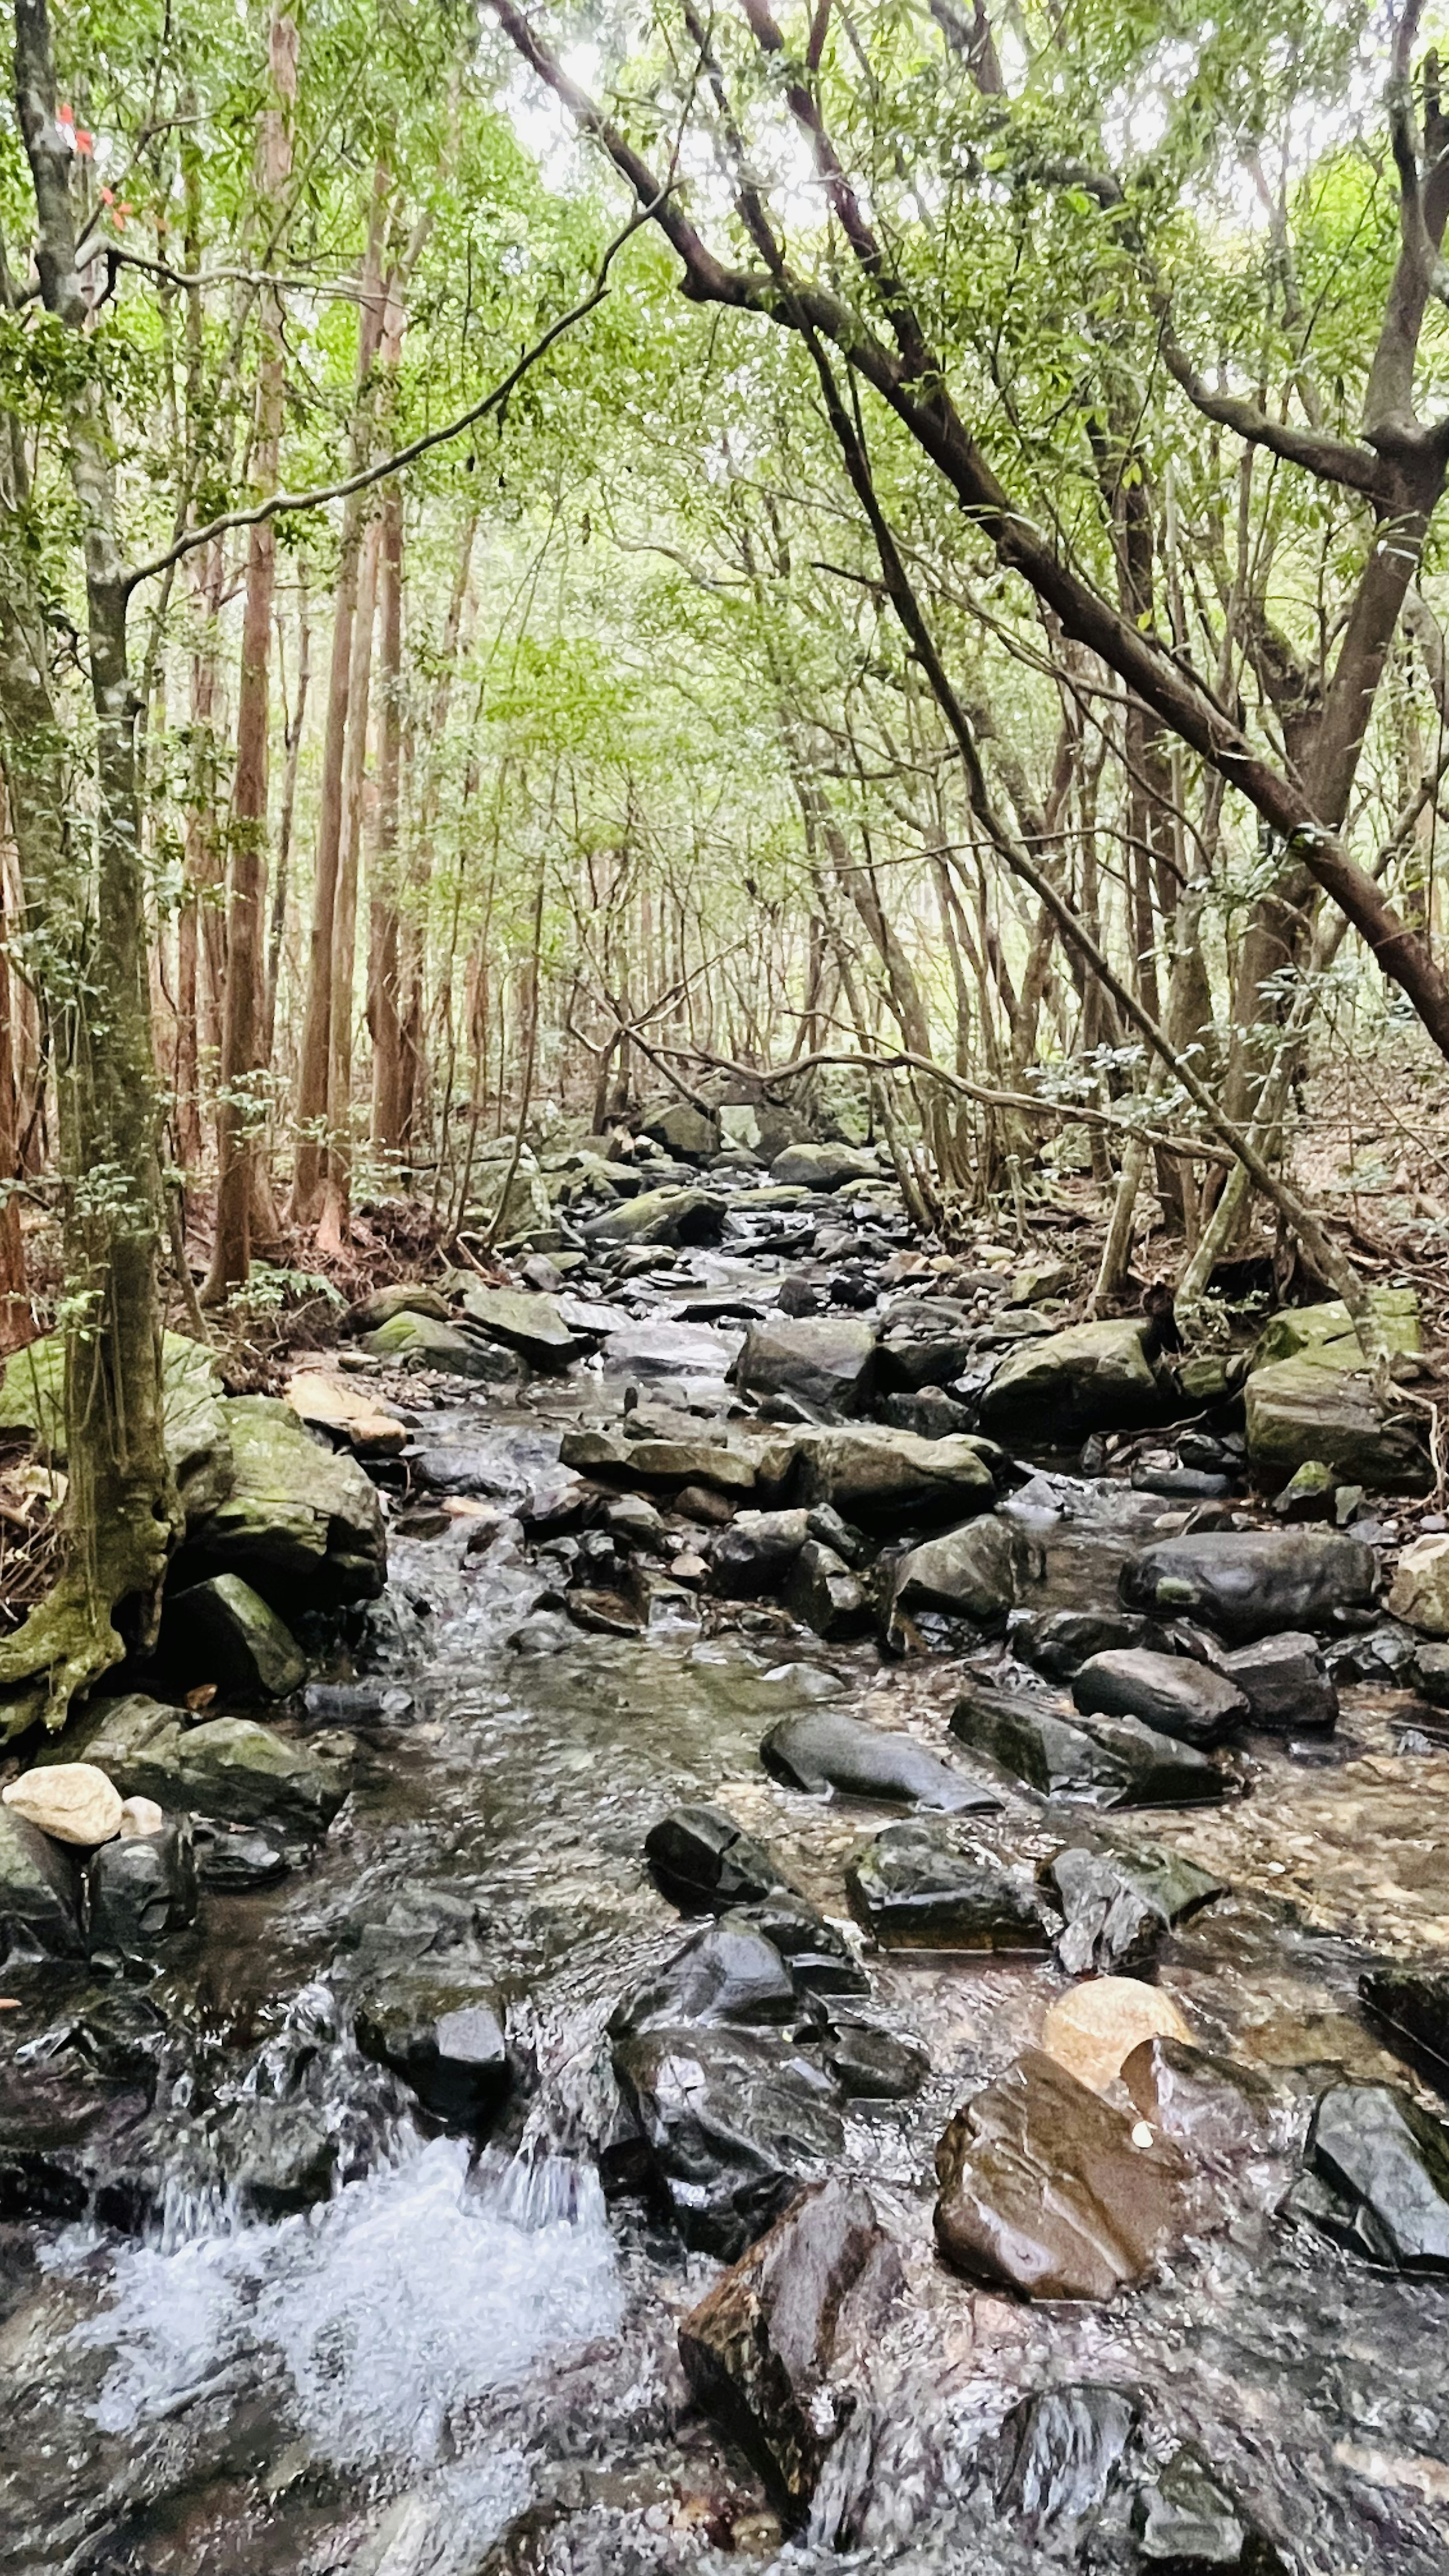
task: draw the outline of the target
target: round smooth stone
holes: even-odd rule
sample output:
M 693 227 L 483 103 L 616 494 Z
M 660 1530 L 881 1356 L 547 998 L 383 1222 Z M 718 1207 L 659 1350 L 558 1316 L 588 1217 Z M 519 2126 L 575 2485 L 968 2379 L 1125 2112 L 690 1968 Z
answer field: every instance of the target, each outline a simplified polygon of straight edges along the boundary
M 1040 2044 L 1044 2051 L 1090 2089 L 1101 2094 L 1109 2089 L 1130 2053 L 1144 2041 L 1160 2035 L 1190 2042 L 1193 2036 L 1178 2008 L 1162 1990 L 1132 1978 L 1103 1977 L 1080 1984 L 1050 2006 L 1043 2022 Z
M 95 1765 L 79 1762 L 31 1768 L 3 1790 L 4 1804 L 58 1842 L 94 1848 L 113 1839 L 121 1828 L 123 1798 L 105 1773 Z

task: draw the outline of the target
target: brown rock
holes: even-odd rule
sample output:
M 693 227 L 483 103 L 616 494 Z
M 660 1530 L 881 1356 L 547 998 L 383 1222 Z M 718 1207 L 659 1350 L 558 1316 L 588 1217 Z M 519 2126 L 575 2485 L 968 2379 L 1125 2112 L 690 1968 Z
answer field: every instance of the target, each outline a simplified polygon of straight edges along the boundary
M 815 2493 L 827 2455 L 856 2408 L 860 2364 L 903 2280 L 899 2255 L 863 2188 L 835 2178 L 805 2191 L 680 2325 L 679 2348 L 692 2394 L 750 2454 L 775 2499 L 793 2519 L 804 2514 Z
M 1135 2144 L 1133 2124 L 1040 2051 L 1029 2050 L 1001 2077 L 971 2098 L 954 2117 L 937 2145 L 936 2164 L 941 2190 L 934 2217 L 938 2244 L 949 2263 L 978 2279 L 1007 2285 L 1032 2297 L 1103 2300 L 1149 2277 L 1159 2257 L 1183 2235 L 1189 2222 L 1187 2165 L 1173 2146 Z
M 1041 2031 L 1041 2048 L 1083 2084 L 1098 2092 L 1105 2092 L 1118 2075 L 1126 2058 L 1144 2041 L 1161 2034 L 1187 2043 L 1192 2035 L 1176 2005 L 1161 1990 L 1130 1977 L 1107 1976 L 1077 1986 L 1049 2007 Z

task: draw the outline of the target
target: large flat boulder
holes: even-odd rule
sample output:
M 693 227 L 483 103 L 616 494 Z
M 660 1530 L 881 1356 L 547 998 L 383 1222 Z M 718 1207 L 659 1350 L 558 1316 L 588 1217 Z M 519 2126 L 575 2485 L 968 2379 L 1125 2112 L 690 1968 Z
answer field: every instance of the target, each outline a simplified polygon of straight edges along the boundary
M 947 1827 L 923 1820 L 889 1826 L 850 1861 L 845 1878 L 847 1897 L 855 1918 L 881 1947 L 890 1950 L 1043 1952 L 1051 1946 L 1051 1923 L 1036 1889 L 1015 1879 L 994 1860 L 975 1851 Z
M 305 1606 L 330 1609 L 379 1596 L 386 1580 L 386 1543 L 377 1491 L 355 1459 L 315 1442 L 286 1403 L 262 1397 L 235 1398 L 224 1407 L 234 1466 L 231 1488 L 225 1499 L 187 1536 L 186 1573 L 238 1572 L 276 1607 Z
M 567 1325 L 554 1299 L 546 1293 L 490 1287 L 481 1280 L 466 1278 L 454 1287 L 468 1320 L 480 1327 L 489 1338 L 519 1353 L 531 1366 L 543 1370 L 563 1369 L 587 1347 Z
M 1124 1570 L 1121 1589 L 1127 1604 L 1163 1619 L 1204 1620 L 1231 1644 L 1249 1643 L 1275 1632 L 1308 1630 L 1330 1625 L 1337 1610 L 1363 1611 L 1373 1606 L 1378 1577 L 1377 1559 L 1366 1542 L 1311 1528 L 1194 1533 L 1163 1540 L 1143 1550 Z
M 880 1167 L 874 1158 L 846 1145 L 827 1143 L 795 1143 L 785 1146 L 770 1164 L 770 1178 L 777 1186 L 806 1189 L 818 1193 L 834 1192 L 850 1184 L 880 1180 Z
M 1248 1360 L 1249 1373 L 1315 1351 L 1336 1352 L 1335 1365 L 1352 1371 L 1362 1365 L 1362 1351 L 1350 1313 L 1341 1299 L 1313 1305 L 1280 1309 L 1262 1328 Z M 1388 1350 L 1417 1357 L 1424 1349 L 1417 1292 L 1411 1288 L 1375 1287 L 1368 1289 L 1368 1308 Z
M 1070 1714 L 1035 1696 L 972 1685 L 958 1699 L 949 1724 L 957 1739 L 1044 1796 L 1077 1801 L 1105 1809 L 1192 1804 L 1219 1800 L 1225 1792 L 1222 1775 L 1204 1754 L 1128 1717 Z
M 688 2244 L 733 2262 L 784 2210 L 804 2185 L 841 2161 L 845 2143 L 833 2085 L 783 2034 L 746 2028 L 655 2027 L 615 2042 L 612 2064 L 622 2092 L 638 2121 L 655 2177 Z
M 1348 1368 L 1343 1354 L 1359 1351 L 1355 1342 L 1312 1346 L 1299 1355 L 1256 1370 L 1245 1383 L 1244 1403 L 1250 1467 L 1259 1484 L 1275 1490 L 1311 1461 L 1327 1468 L 1335 1479 L 1378 1491 L 1425 1493 L 1433 1486 L 1433 1472 L 1421 1431 L 1424 1414 L 1392 1395 L 1381 1401 L 1367 1368 Z
M 1340 2243 L 1382 2266 L 1409 2273 L 1449 2274 L 1449 2134 L 1399 2086 L 1342 2084 L 1329 2089 L 1318 2101 L 1307 2143 L 1308 2188 L 1295 2193 L 1293 2207 Z
M 876 1337 L 872 1326 L 856 1317 L 777 1317 L 750 1325 L 732 1373 L 741 1392 L 760 1398 L 788 1398 L 807 1419 L 825 1421 L 860 1412 L 868 1401 L 873 1377 Z
M 680 1246 L 718 1243 L 723 1232 L 727 1204 L 721 1196 L 700 1188 L 670 1188 L 650 1190 L 607 1210 L 584 1229 L 588 1242 L 602 1246 Z
M 502 1386 L 519 1384 L 522 1374 L 517 1356 L 465 1321 L 445 1320 L 410 1307 L 399 1310 L 363 1338 L 363 1349 L 396 1369 L 433 1371 Z
M 325 1832 L 351 1788 L 351 1757 L 344 1738 L 296 1742 L 266 1726 L 241 1718 L 220 1718 L 190 1727 L 179 1711 L 138 1693 L 97 1703 L 67 1729 L 63 1742 L 67 1757 L 81 1756 L 103 1770 L 125 1797 L 148 1797 L 169 1812 L 189 1811 L 235 1823 L 274 1822 L 311 1836 Z
M 821 1797 L 831 1793 L 952 1813 L 994 1807 L 1000 1803 L 907 1734 L 885 1731 L 841 1712 L 818 1708 L 780 1721 L 764 1738 L 760 1755 L 767 1770 L 792 1786 Z
M 1135 1718 L 1158 1732 L 1207 1751 L 1249 1718 L 1250 1706 L 1246 1693 L 1208 1666 L 1187 1658 L 1138 1647 L 1103 1652 L 1085 1661 L 1072 1682 L 1073 1699 L 1080 1714 Z
M 1143 1319 L 1110 1320 L 1082 1324 L 1023 1345 L 1001 1364 L 981 1400 L 981 1428 L 1007 1446 L 1056 1450 L 1076 1445 L 1094 1432 L 1138 1429 L 1162 1419 L 1169 1408 L 1170 1387 L 1148 1355 L 1147 1338 L 1152 1326 Z
M 960 1519 L 974 1509 L 989 1510 L 995 1499 L 992 1444 L 964 1434 L 934 1441 L 883 1426 L 863 1424 L 799 1435 L 795 1450 L 795 1480 L 802 1501 L 832 1505 L 847 1521 L 888 1530 L 899 1523 Z
M 1040 2051 L 1029 2049 L 1005 2074 L 969 2099 L 947 2127 L 935 2153 L 940 2192 L 935 2214 L 936 2238 L 946 2261 L 971 2276 L 1039 2299 L 1108 2300 L 1121 2288 L 1142 2283 L 1186 2233 L 1189 2223 L 1188 2166 L 1175 2148 L 1161 2142 L 1139 2145 L 1130 2121 Z

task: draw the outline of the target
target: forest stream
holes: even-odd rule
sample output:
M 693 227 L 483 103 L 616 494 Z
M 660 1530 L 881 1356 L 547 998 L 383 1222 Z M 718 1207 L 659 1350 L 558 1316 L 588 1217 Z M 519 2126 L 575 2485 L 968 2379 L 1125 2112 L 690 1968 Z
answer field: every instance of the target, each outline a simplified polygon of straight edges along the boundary
M 1377 1959 L 1443 1950 L 1449 1743 L 1413 1725 L 1404 1691 L 1344 1682 L 1337 1731 L 1245 1739 L 1227 1756 L 1228 1797 L 1131 1817 L 1223 1886 L 1166 1937 L 1149 1972 L 1211 2064 L 1236 2069 L 1251 2120 L 1204 2157 L 1212 2188 L 1143 2284 L 1110 2299 L 1021 2299 L 945 2264 L 932 2237 L 935 2142 L 962 2102 L 1007 2070 L 1072 1983 L 1043 1936 L 1014 1953 L 874 1946 L 846 1908 L 844 1868 L 902 1807 L 793 1787 L 761 1766 L 760 1740 L 784 1719 L 827 1710 L 950 1758 L 971 1799 L 947 1826 L 1028 1905 L 1039 1871 L 1083 1823 L 1122 1826 L 960 1755 L 946 1722 L 963 1677 L 959 1635 L 901 1658 L 861 1638 L 826 1644 L 775 1604 L 664 1590 L 637 1634 L 583 1630 L 563 1613 L 561 1433 L 616 1415 L 626 1383 L 685 1422 L 718 1419 L 741 1322 L 679 1320 L 681 1303 L 777 1292 L 781 1259 L 764 1247 L 690 1253 L 634 1294 L 669 1374 L 641 1370 L 645 1326 L 517 1392 L 413 1396 L 409 1476 L 394 1473 L 389 1582 L 326 1683 L 270 1721 L 303 1744 L 349 1723 L 359 1756 L 351 1798 L 302 1866 L 247 1893 L 204 1892 L 196 1924 L 108 1976 L 48 1960 L 4 1969 L 11 2072 L 71 2069 L 76 2138 L 109 2086 L 117 2170 L 144 2155 L 165 2177 L 143 2216 L 30 2212 L 3 2230 L 5 2576 L 351 2570 L 355 2576 L 479 2576 L 842 2564 L 913 2571 L 1188 2565 L 1420 2576 L 1443 2568 L 1449 2495 L 1448 2282 L 1366 2260 L 1284 2205 L 1298 2183 L 1307 2120 L 1325 2088 L 1414 2082 L 1364 2017 L 1358 1979 Z M 705 1803 L 760 1840 L 828 1926 L 855 1993 L 800 1994 L 773 2042 L 809 2062 L 824 2125 L 801 2170 L 863 2184 L 899 2272 L 858 2351 L 807 2508 L 794 2515 L 685 2386 L 677 2330 L 720 2272 L 642 2166 L 605 2026 L 712 1918 L 682 1921 L 645 1866 L 644 1838 L 667 1812 Z M 425 1957 L 481 1978 L 507 2032 L 506 2099 L 489 2120 L 439 2120 L 354 2034 L 367 1979 Z M 1111 1607 L 1123 1550 L 1187 1519 L 1126 1482 L 1019 1460 L 1000 1510 L 1032 1548 L 1062 1543 L 1053 1609 Z M 1137 2497 L 1191 2444 L 1242 2521 L 1153 2555 Z M 279 2207 L 237 2186 L 237 2141 L 263 2106 L 285 2106 Z M 992 1686 L 1041 1686 L 1000 1640 L 978 1639 L 966 1662 Z M 889 2080 L 859 2091 L 839 2051 L 850 2032 Z M 455 1518 L 432 1508 L 448 1486 L 472 1498 Z

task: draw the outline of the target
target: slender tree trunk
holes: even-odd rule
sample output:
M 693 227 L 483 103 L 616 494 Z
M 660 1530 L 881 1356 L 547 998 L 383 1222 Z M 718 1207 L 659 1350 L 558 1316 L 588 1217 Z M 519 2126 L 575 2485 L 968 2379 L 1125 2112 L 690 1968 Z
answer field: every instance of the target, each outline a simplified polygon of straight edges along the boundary
M 391 484 L 383 496 L 380 542 L 379 613 L 380 678 L 377 824 L 373 843 L 369 967 L 368 1020 L 373 1049 L 372 1140 L 377 1153 L 395 1163 L 403 1151 L 406 1119 L 400 979 L 400 926 L 397 877 L 401 738 L 401 683 L 403 523 L 401 492 Z
M 336 1257 L 350 1240 L 353 1038 L 357 919 L 373 642 L 378 580 L 380 522 L 375 517 L 367 528 L 362 547 L 348 684 L 348 727 L 342 786 L 342 815 L 335 904 L 332 917 L 331 1004 L 327 1106 L 327 1160 L 318 1233 L 319 1247 Z
M 268 939 L 263 1060 L 270 1065 L 274 1059 L 276 1034 L 276 1009 L 287 914 L 290 857 L 302 736 L 310 685 L 311 629 L 305 578 L 299 562 L 299 657 L 295 704 L 288 718 L 285 740 L 286 763 L 278 825 L 277 848 Z

